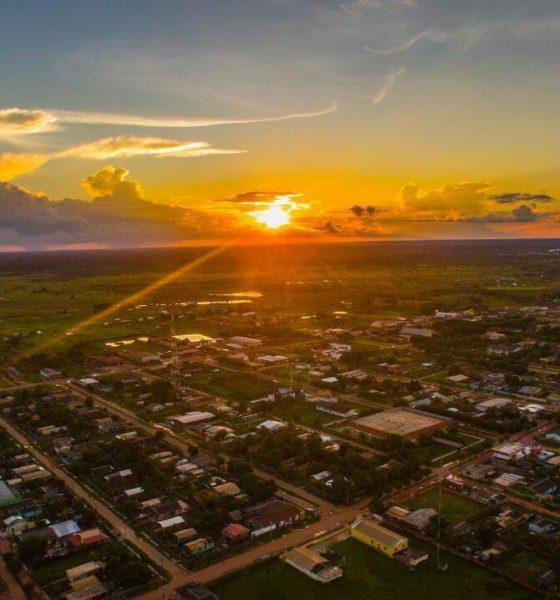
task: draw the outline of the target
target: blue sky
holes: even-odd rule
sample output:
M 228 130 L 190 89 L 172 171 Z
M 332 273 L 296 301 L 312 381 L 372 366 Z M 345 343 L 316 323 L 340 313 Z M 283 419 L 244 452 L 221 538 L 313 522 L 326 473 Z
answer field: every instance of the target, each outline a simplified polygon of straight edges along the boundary
M 45 192 L 51 200 L 84 196 L 83 179 L 105 166 L 124 168 L 142 185 L 145 198 L 197 209 L 222 198 L 257 189 L 302 193 L 319 215 L 346 209 L 348 205 L 372 203 L 389 212 L 400 206 L 403 186 L 413 181 L 424 194 L 442 193 L 444 186 L 473 182 L 488 183 L 488 195 L 506 192 L 559 194 L 560 114 L 560 2 L 549 0 L 399 0 L 117 1 L 75 2 L 45 1 L 4 1 L 0 7 L 0 109 L 40 110 L 56 115 L 56 126 L 26 135 L 3 135 L 0 122 L 0 155 L 5 157 L 4 177 L 28 190 Z M 259 121 L 191 128 L 160 126 L 165 119 Z M 134 152 L 103 153 L 91 143 L 113 138 L 133 138 Z M 487 203 L 471 215 L 463 210 L 473 205 L 472 198 L 452 207 L 461 218 L 475 218 L 498 208 Z M 137 138 L 173 140 L 173 150 L 156 154 Z M 176 152 L 177 143 L 206 143 L 204 156 Z M 150 127 L 115 118 L 94 119 L 90 113 L 152 119 Z M 30 154 L 36 157 L 24 168 L 13 169 L 14 160 L 22 164 Z M 80 117 L 61 119 L 59 111 L 80 113 Z M 545 219 L 553 212 L 547 202 Z

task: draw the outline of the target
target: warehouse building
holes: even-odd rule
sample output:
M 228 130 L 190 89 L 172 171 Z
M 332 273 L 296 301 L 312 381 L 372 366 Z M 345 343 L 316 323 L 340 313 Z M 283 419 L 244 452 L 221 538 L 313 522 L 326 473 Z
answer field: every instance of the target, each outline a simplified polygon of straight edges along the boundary
M 431 434 L 446 428 L 447 424 L 446 419 L 407 409 L 396 408 L 356 419 L 350 422 L 349 426 L 353 429 L 371 436 L 384 438 L 394 435 L 407 439 L 414 440 L 425 434 Z
M 371 520 L 363 520 L 359 519 L 351 525 L 351 536 L 361 542 L 391 557 L 398 553 L 408 548 L 408 539 L 382 526 L 378 522 Z

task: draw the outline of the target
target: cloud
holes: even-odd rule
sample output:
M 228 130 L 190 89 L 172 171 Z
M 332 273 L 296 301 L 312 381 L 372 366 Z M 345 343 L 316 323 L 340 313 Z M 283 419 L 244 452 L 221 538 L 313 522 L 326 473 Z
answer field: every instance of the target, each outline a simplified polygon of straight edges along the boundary
M 316 111 L 293 113 L 271 117 L 239 118 L 175 118 L 145 117 L 133 115 L 75 111 L 64 111 L 52 110 L 52 114 L 61 121 L 69 123 L 102 124 L 159 128 L 189 128 L 263 123 L 320 117 L 338 111 L 338 105 L 334 103 L 326 107 Z
M 399 68 L 392 72 L 387 75 L 384 79 L 381 86 L 373 98 L 373 104 L 375 105 L 379 104 L 385 100 L 395 85 L 398 78 L 405 72 L 405 68 Z
M 0 154 L 0 180 L 11 180 L 19 176 L 32 171 L 53 159 L 82 159 L 105 160 L 149 156 L 157 158 L 169 157 L 184 158 L 195 158 L 214 155 L 221 155 L 240 154 L 246 150 L 213 148 L 208 142 L 200 141 L 184 141 L 150 137 L 121 137 L 104 138 L 93 142 L 80 145 L 60 152 L 46 153 L 8 153 Z
M 4 153 L 0 155 L 0 181 L 9 181 L 36 169 L 49 160 L 49 156 L 44 154 L 24 153 Z
M 374 55 L 387 56 L 404 52 L 412 47 L 422 40 L 427 39 L 434 41 L 446 41 L 447 37 L 432 30 L 428 29 L 420 32 L 404 40 L 399 43 L 388 48 L 382 49 L 374 48 L 369 45 L 365 46 L 366 51 Z
M 515 192 L 509 192 L 491 196 L 491 199 L 500 204 L 507 204 L 519 202 L 547 203 L 553 201 L 555 197 L 542 193 L 538 194 Z
M 253 206 L 268 205 L 278 196 L 297 196 L 291 192 L 273 191 L 248 191 L 229 197 L 216 200 L 218 202 L 229 203 L 233 205 L 243 205 L 245 204 Z
M 439 189 L 430 191 L 424 194 L 420 194 L 418 185 L 412 182 L 405 184 L 399 194 L 401 209 L 423 212 L 428 211 L 456 211 L 460 214 L 477 214 L 484 210 L 487 200 L 487 191 L 492 187 L 490 183 L 479 181 L 474 181 L 455 184 L 445 184 Z
M 128 199 L 143 199 L 144 195 L 140 184 L 133 181 L 127 181 L 126 178 L 130 172 L 123 168 L 116 168 L 112 166 L 107 166 L 83 180 L 82 184 L 90 196 L 94 198 L 110 196 Z
M 56 130 L 56 117 L 51 113 L 40 110 L 31 110 L 16 108 L 8 108 L 6 109 L 0 109 L 0 137 L 5 137 L 10 138 L 16 136 L 48 132 Z
M 340 8 L 347 13 L 351 15 L 361 15 L 366 11 L 370 9 L 397 8 L 401 7 L 410 8 L 417 8 L 420 4 L 419 0 L 351 0 L 340 3 Z
M 370 205 L 366 206 L 354 205 L 349 209 L 357 218 L 361 218 L 365 215 L 370 217 L 376 213 L 378 209 Z
M 46 234 L 54 234 L 58 232 L 76 232 L 81 229 L 84 223 L 81 218 L 74 218 L 64 214 L 56 203 L 52 203 L 47 197 L 41 194 L 33 194 L 22 188 L 5 182 L 0 182 L 0 229 L 7 229 L 24 236 L 32 236 Z
M 525 205 L 522 205 L 512 211 L 513 216 L 515 221 L 524 223 L 533 222 L 538 220 L 539 216 L 529 207 Z
M 142 156 L 190 158 L 212 155 L 227 154 L 237 154 L 245 152 L 245 150 L 213 148 L 208 142 L 175 140 L 163 138 L 150 137 L 117 136 L 119 137 L 109 137 L 68 149 L 55 155 L 58 158 L 86 158 L 100 160 L 107 160 L 119 158 L 128 158 Z

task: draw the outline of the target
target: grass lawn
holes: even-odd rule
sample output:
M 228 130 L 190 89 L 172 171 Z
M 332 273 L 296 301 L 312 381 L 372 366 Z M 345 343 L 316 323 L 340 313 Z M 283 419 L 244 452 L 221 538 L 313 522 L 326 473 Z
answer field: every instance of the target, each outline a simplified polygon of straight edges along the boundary
M 442 518 L 451 524 L 455 524 L 463 521 L 473 516 L 479 512 L 484 508 L 481 504 L 475 502 L 464 496 L 441 489 Z M 418 496 L 408 503 L 410 508 L 414 510 L 421 508 L 433 508 L 437 511 L 439 500 L 439 489 L 433 488 L 425 493 Z
M 550 570 L 555 571 L 558 577 L 560 569 L 554 566 L 550 561 L 543 557 L 530 551 L 523 550 L 505 559 L 499 566 L 517 572 L 522 573 L 527 580 L 534 583 L 539 575 L 544 572 Z
M 193 371 L 190 376 L 184 378 L 184 382 L 188 386 L 232 401 L 253 400 L 263 397 L 278 390 L 279 385 L 267 380 L 261 379 L 253 374 L 247 374 L 224 369 L 220 369 L 216 371 Z
M 279 417 L 295 423 L 300 423 L 306 426 L 314 427 L 341 420 L 341 417 L 331 414 L 316 410 L 315 405 L 311 403 L 294 401 L 287 406 L 280 407 L 276 405 L 273 406 L 274 414 Z M 356 408 L 361 415 L 363 411 L 357 405 Z
M 92 561 L 103 561 L 110 553 L 111 548 L 119 546 L 119 543 L 115 541 L 110 541 L 88 551 L 78 553 L 50 561 L 36 569 L 33 574 L 38 583 L 42 585 L 53 582 L 65 577 L 65 571 L 76 566 Z
M 470 598 L 478 600 L 527 600 L 539 597 L 506 580 L 457 557 L 451 556 L 447 557 L 449 568 L 444 574 L 436 568 L 434 548 L 430 552 L 430 559 L 412 572 L 401 564 L 352 539 L 348 539 L 331 547 L 346 557 L 343 578 L 326 585 L 315 582 L 291 567 L 277 560 L 254 568 L 217 584 L 212 588 L 221 600 L 307 600 L 311 599 L 324 600 L 408 600 L 412 598 L 416 600 L 450 600 Z

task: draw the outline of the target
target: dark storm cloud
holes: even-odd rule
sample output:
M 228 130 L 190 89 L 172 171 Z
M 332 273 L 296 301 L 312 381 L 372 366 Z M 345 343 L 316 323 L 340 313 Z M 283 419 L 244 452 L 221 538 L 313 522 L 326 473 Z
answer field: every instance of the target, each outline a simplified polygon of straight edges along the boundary
M 519 202 L 525 202 L 544 203 L 551 202 L 555 198 L 547 194 L 535 194 L 516 192 L 508 192 L 497 195 L 491 196 L 491 199 L 501 204 L 507 204 Z
M 86 226 L 86 222 L 81 215 L 69 216 L 60 205 L 52 202 L 45 195 L 34 195 L 19 187 L 5 182 L 0 182 L 0 228 L 11 230 L 21 235 L 28 236 L 40 235 L 61 232 L 77 232 Z

